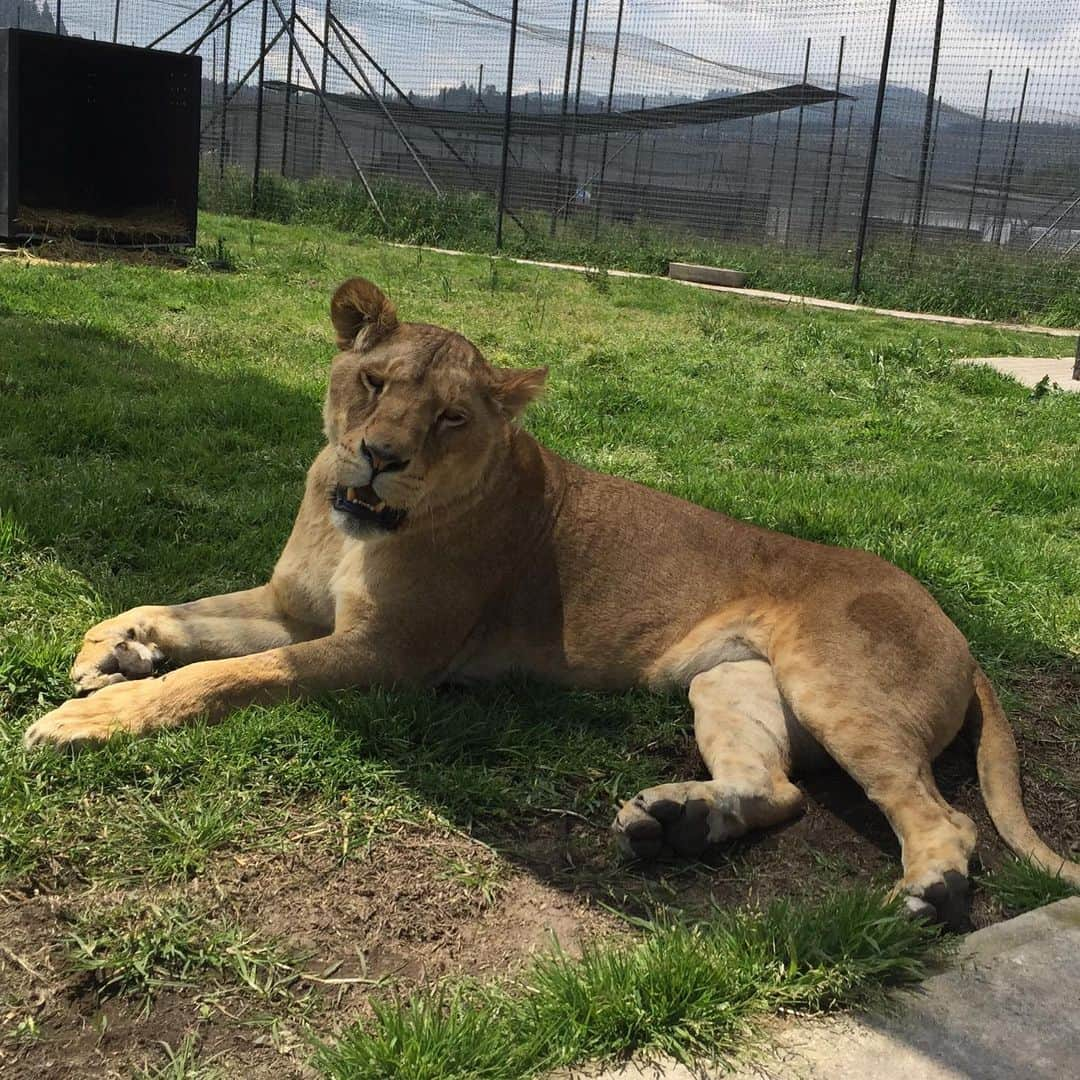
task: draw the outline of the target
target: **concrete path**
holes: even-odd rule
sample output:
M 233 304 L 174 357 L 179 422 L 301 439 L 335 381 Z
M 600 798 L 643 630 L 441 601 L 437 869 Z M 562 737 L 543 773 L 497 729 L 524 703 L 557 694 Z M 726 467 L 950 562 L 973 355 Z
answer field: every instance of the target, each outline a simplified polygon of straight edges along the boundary
M 1016 379 L 1026 386 L 1034 388 L 1046 375 L 1064 391 L 1080 392 L 1080 381 L 1072 378 L 1074 359 L 1065 357 L 978 357 L 966 358 L 958 362 L 970 364 L 984 364 Z
M 1060 1080 L 1080 1076 L 1080 898 L 1072 898 L 977 932 L 964 939 L 959 956 L 946 971 L 931 978 L 914 991 L 899 995 L 890 1014 L 838 1017 L 778 1024 L 765 1034 L 771 1048 L 752 1064 L 732 1073 L 717 1069 L 686 1069 L 678 1065 L 630 1066 L 593 1075 L 594 1080 L 799 1080 Z

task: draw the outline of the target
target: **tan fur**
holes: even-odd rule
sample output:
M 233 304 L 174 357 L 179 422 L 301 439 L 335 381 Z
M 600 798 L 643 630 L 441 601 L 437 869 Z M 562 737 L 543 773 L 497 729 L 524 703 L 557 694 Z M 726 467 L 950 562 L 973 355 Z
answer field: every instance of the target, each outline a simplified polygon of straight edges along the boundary
M 969 709 L 982 709 L 980 773 L 996 824 L 1016 850 L 1075 880 L 1078 872 L 1034 838 L 1020 805 L 1015 743 L 961 633 L 917 581 L 871 554 L 810 543 L 732 519 L 622 479 L 590 472 L 544 449 L 514 421 L 543 385 L 544 372 L 494 370 L 468 340 L 443 328 L 399 322 L 392 306 L 374 285 L 354 278 L 333 296 L 332 317 L 342 351 L 333 361 L 324 415 L 327 444 L 312 465 L 297 520 L 268 585 L 179 606 L 138 608 L 91 629 L 72 671 L 77 687 L 94 695 L 72 700 L 30 726 L 26 742 L 64 744 L 98 741 L 118 730 L 145 732 L 205 716 L 217 720 L 240 705 L 378 684 L 497 678 L 515 669 L 570 686 L 619 689 L 638 685 L 690 687 L 699 745 L 714 780 L 650 789 L 625 805 L 615 825 L 621 843 L 635 854 L 688 850 L 790 817 L 803 805 L 790 773 L 824 750 L 854 777 L 887 815 L 902 843 L 905 891 L 942 903 L 941 889 L 964 874 L 975 839 L 972 823 L 943 802 L 929 764 L 960 730 Z M 366 485 L 406 517 L 394 532 L 367 528 L 329 509 L 333 490 Z M 180 669 L 156 679 L 125 682 L 116 647 L 126 640 L 157 648 Z M 387 454 L 397 468 L 375 473 Z

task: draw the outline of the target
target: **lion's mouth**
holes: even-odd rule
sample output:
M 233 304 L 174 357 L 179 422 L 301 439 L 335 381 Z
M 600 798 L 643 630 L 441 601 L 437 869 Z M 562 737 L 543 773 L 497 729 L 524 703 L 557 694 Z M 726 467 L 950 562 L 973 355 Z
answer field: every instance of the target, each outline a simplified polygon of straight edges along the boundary
M 397 527 L 405 516 L 405 510 L 389 506 L 378 494 L 370 484 L 361 487 L 347 486 L 336 486 L 331 497 L 331 503 L 334 509 L 358 520 L 375 524 L 389 531 Z

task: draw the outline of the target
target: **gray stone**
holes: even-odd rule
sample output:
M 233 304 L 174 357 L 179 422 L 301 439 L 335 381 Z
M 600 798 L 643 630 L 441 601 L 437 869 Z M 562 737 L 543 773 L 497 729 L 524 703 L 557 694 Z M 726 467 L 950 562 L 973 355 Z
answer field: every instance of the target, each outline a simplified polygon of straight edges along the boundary
M 678 280 L 733 287 L 744 287 L 748 276 L 742 272 L 722 268 L 677 262 L 669 262 L 668 273 L 669 277 Z
M 730 1080 L 1062 1080 L 1080 1076 L 1080 898 L 1070 898 L 970 935 L 948 967 L 913 990 L 893 997 L 889 1011 L 776 1023 L 767 1034 L 769 1049 L 733 1073 L 712 1066 L 689 1070 L 677 1065 L 632 1065 L 593 1075 L 598 1080 L 711 1080 L 722 1076 Z
M 1002 373 L 1010 376 L 1026 386 L 1034 387 L 1047 377 L 1063 390 L 1080 393 L 1080 380 L 1073 379 L 1074 360 L 1070 357 L 976 357 L 960 360 L 966 364 L 978 364 L 989 366 Z

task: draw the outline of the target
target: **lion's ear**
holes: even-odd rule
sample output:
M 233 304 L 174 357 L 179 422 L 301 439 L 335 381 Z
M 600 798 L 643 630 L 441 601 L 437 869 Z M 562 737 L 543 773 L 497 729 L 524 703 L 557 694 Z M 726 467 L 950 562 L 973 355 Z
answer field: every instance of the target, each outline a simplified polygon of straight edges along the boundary
M 364 278 L 354 277 L 341 284 L 333 295 L 330 308 L 331 320 L 336 332 L 338 347 L 343 350 L 354 349 L 361 352 L 371 348 L 395 329 L 398 323 L 395 307 L 379 288 Z
M 547 367 L 526 370 L 497 368 L 492 369 L 494 377 L 492 391 L 497 404 L 512 419 L 518 417 L 530 403 L 536 399 L 544 390 L 548 371 Z

